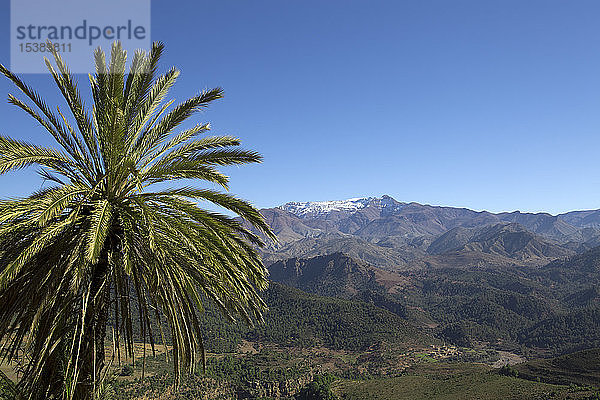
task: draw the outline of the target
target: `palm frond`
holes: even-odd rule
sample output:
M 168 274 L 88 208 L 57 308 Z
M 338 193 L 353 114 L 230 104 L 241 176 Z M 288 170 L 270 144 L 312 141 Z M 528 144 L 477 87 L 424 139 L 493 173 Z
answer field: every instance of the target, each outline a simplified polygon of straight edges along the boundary
M 93 209 L 90 220 L 91 224 L 88 231 L 87 240 L 88 244 L 87 249 L 87 258 L 90 263 L 97 263 L 101 251 L 104 246 L 104 243 L 109 232 L 112 215 L 112 204 L 106 199 L 93 203 Z

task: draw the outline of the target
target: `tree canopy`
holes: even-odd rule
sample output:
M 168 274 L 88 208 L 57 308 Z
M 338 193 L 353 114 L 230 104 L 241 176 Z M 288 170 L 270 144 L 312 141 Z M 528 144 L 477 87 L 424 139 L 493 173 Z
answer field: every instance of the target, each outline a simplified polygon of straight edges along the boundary
M 227 193 L 229 179 L 218 167 L 261 162 L 260 154 L 239 148 L 240 139 L 230 136 L 206 136 L 211 126 L 205 122 L 183 129 L 182 123 L 224 95 L 221 88 L 205 90 L 178 104 L 164 100 L 180 73 L 174 68 L 159 76 L 158 67 L 164 44 L 155 42 L 149 52 L 136 51 L 126 72 L 127 54 L 118 42 L 113 43 L 109 60 L 100 48 L 94 54 L 96 73 L 90 77 L 92 107 L 87 107 L 75 79 L 59 53 L 52 52 L 53 63 L 45 59 L 49 71 L 69 110 L 48 107 L 42 96 L 1 64 L 0 72 L 18 87 L 24 99 L 9 94 L 9 102 L 33 117 L 57 144 L 47 147 L 0 135 L 0 174 L 36 165 L 47 185 L 28 197 L 0 200 L 0 340 L 3 354 L 10 359 L 23 351 L 29 357 L 19 387 L 28 398 L 91 398 L 105 375 L 105 340 L 107 323 L 118 350 L 122 342 L 126 351 L 132 356 L 134 336 L 132 320 L 138 318 L 143 340 L 153 344 L 169 329 L 176 377 L 197 365 L 196 356 L 203 353 L 199 316 L 208 298 L 230 319 L 241 318 L 249 323 L 260 319 L 265 306 L 257 291 L 267 288 L 267 273 L 254 247 L 262 245 L 261 239 L 233 217 L 201 208 L 202 202 L 213 203 L 232 212 L 269 237 L 274 237 L 258 211 L 248 202 Z M 181 179 L 193 185 L 177 184 Z

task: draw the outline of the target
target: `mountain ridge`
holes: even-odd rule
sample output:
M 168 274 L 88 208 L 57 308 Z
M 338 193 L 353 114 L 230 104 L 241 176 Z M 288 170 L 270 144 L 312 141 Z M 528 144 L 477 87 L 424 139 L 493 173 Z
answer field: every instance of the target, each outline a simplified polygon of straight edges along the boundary
M 575 211 L 554 216 L 548 213 L 528 213 L 514 212 L 494 213 L 463 208 L 425 205 L 413 202 L 400 202 L 387 195 L 379 197 L 367 197 L 344 200 L 309 202 L 291 202 L 274 208 L 262 209 L 261 213 L 278 238 L 278 242 L 267 241 L 267 247 L 261 250 L 264 261 L 271 262 L 294 257 L 307 258 L 341 251 L 355 258 L 379 267 L 392 270 L 407 270 L 424 268 L 428 266 L 443 267 L 500 267 L 504 265 L 541 266 L 553 260 L 571 256 L 600 244 L 600 211 Z M 477 237 L 487 231 L 492 232 L 496 237 Z
M 477 211 L 466 207 L 446 206 L 425 204 L 412 201 L 410 202 L 404 202 L 398 201 L 391 196 L 385 194 L 380 197 L 373 196 L 363 197 L 357 197 L 344 200 L 309 201 L 298 202 L 294 201 L 270 208 L 276 208 L 288 211 L 295 214 L 310 214 L 307 212 L 293 210 L 317 209 L 333 211 L 340 211 L 342 208 L 351 209 L 347 204 L 351 203 L 362 204 L 354 209 L 366 208 L 369 203 L 374 202 L 380 202 L 396 204 L 400 206 L 404 206 L 412 204 L 435 208 L 440 208 L 471 211 L 477 213 L 486 213 L 494 215 L 501 215 L 509 218 L 516 215 L 527 216 L 543 216 L 555 218 L 558 217 L 562 219 L 566 222 L 575 226 L 596 226 L 600 227 L 600 209 L 578 210 L 574 210 L 562 213 L 554 214 L 542 211 L 538 212 L 523 212 L 519 210 L 509 211 L 493 212 L 486 210 Z M 335 209 L 338 204 L 340 209 Z

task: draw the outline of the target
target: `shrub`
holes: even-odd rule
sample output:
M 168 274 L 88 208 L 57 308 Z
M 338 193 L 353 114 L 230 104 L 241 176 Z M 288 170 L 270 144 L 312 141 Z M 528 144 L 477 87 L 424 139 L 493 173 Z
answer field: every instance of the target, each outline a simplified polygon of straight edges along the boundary
M 133 367 L 132 366 L 127 364 L 128 365 L 123 366 L 119 374 L 121 376 L 132 376 L 134 371 Z
M 515 369 L 509 365 L 506 365 L 501 368 L 500 368 L 499 372 L 501 375 L 513 377 L 517 378 L 519 375 L 519 374 L 518 370 Z
M 313 381 L 309 383 L 306 387 L 302 388 L 298 394 L 296 394 L 295 399 L 298 400 L 338 400 L 338 398 L 332 391 L 330 387 L 331 382 L 336 379 L 333 375 L 329 374 L 319 375 L 314 377 Z

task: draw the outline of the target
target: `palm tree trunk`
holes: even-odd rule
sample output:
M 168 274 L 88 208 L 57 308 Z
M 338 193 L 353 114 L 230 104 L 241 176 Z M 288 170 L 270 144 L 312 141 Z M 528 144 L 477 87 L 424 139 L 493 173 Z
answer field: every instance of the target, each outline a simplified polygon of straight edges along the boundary
M 90 400 L 94 399 L 94 391 L 99 389 L 95 386 L 95 382 L 99 382 L 101 374 L 103 370 L 105 361 L 105 346 L 104 346 L 109 307 L 110 285 L 106 280 L 108 269 L 108 251 L 106 245 L 100 256 L 99 262 L 94 267 L 91 284 L 90 299 L 84 320 L 84 332 L 82 340 L 81 351 L 79 359 L 81 370 L 76 387 L 74 399 L 79 400 Z

